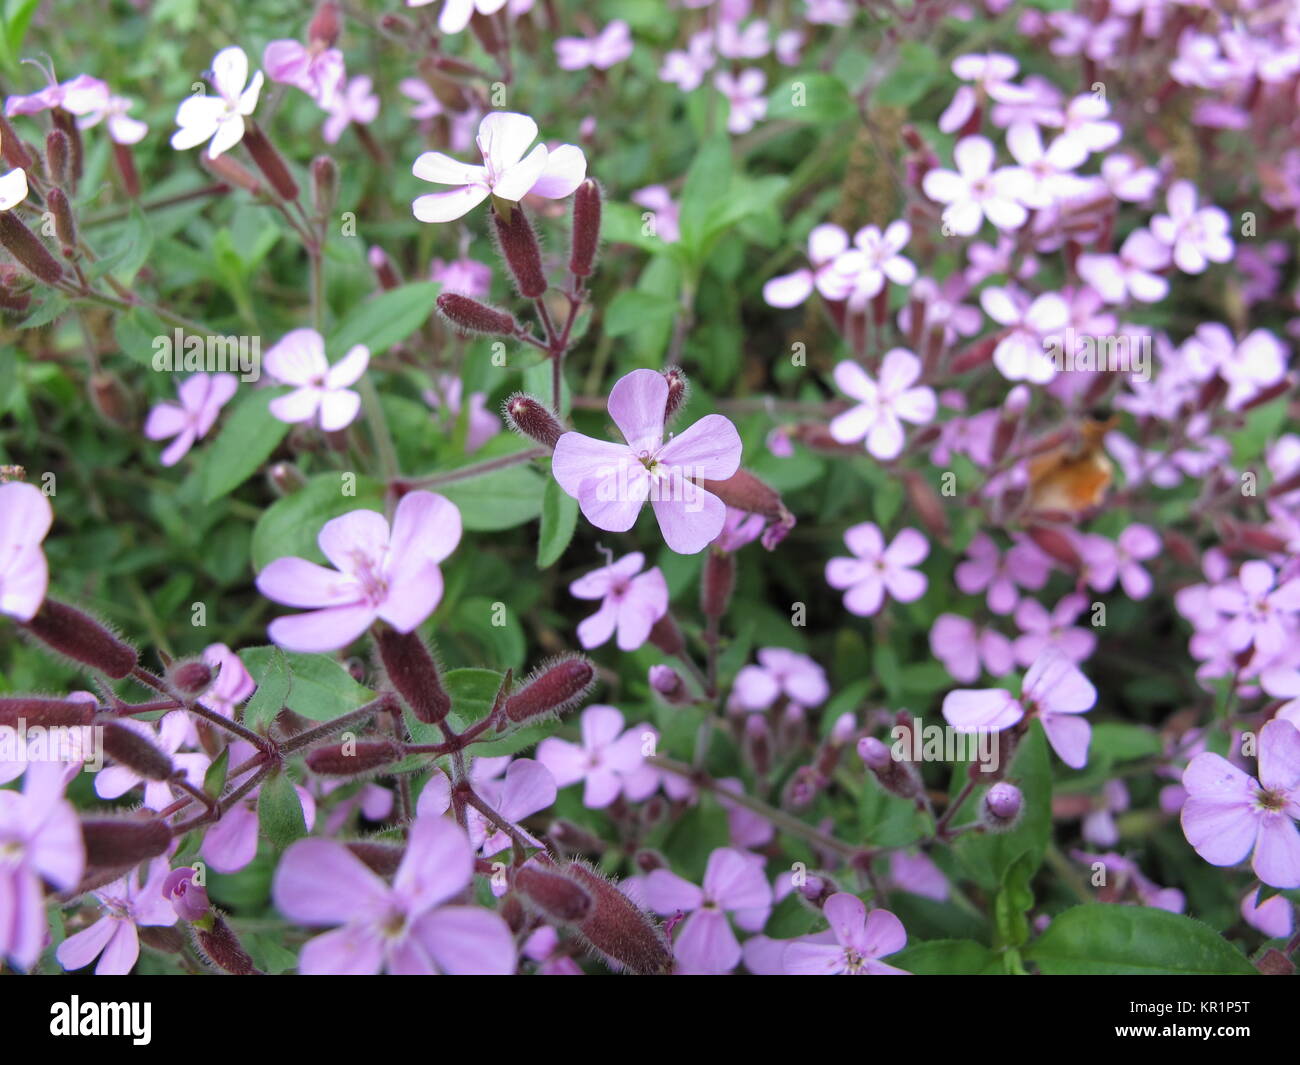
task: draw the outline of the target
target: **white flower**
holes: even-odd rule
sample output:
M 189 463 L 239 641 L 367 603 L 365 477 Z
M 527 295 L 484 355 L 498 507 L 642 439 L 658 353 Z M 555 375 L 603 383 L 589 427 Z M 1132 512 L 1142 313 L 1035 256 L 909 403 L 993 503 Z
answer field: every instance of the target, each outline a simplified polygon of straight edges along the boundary
M 882 361 L 878 381 L 874 380 L 855 362 L 848 360 L 838 363 L 834 372 L 835 383 L 840 390 L 859 401 L 858 405 L 834 418 L 830 424 L 831 435 L 839 443 L 853 443 L 866 438 L 866 449 L 879 460 L 888 461 L 897 457 L 903 449 L 904 432 L 900 419 L 922 425 L 934 418 L 937 407 L 936 395 L 928 386 L 913 387 L 922 372 L 921 362 L 912 352 L 897 347 L 888 352 Z
M 211 81 L 218 95 L 194 95 L 182 102 L 177 111 L 176 122 L 179 128 L 172 136 L 171 145 L 178 150 L 185 150 L 210 141 L 207 154 L 213 159 L 239 143 L 244 134 L 244 118 L 255 110 L 264 78 L 260 70 L 248 81 L 248 58 L 241 48 L 233 46 L 222 50 L 213 58 Z
M 25 200 L 28 194 L 28 184 L 25 172 L 22 168 L 15 168 L 0 178 L 0 211 L 9 211 Z
M 278 419 L 291 424 L 313 420 L 319 415 L 319 424 L 324 431 L 331 432 L 345 428 L 356 418 L 361 402 L 359 394 L 347 387 L 360 379 L 368 365 L 369 351 L 363 344 L 354 347 L 333 367 L 327 361 L 321 336 L 314 330 L 305 328 L 291 331 L 266 353 L 264 367 L 278 382 L 298 386 L 294 391 L 271 401 L 269 411 Z
M 1028 215 L 1022 202 L 1031 182 L 1020 168 L 993 169 L 994 151 L 992 143 L 982 136 L 971 136 L 959 141 L 953 150 L 957 171 L 937 168 L 929 171 L 923 179 L 923 190 L 932 200 L 947 204 L 942 217 L 953 233 L 965 236 L 976 234 L 985 216 L 999 229 L 1015 229 L 1024 224 Z

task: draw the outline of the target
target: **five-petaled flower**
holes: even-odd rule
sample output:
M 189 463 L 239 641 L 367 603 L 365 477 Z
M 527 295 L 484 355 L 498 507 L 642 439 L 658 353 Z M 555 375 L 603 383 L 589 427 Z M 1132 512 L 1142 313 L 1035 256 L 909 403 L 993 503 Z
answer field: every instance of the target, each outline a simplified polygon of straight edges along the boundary
M 369 349 L 363 345 L 355 345 L 334 366 L 328 363 L 322 337 L 313 329 L 301 328 L 289 332 L 265 354 L 264 369 L 280 383 L 296 386 L 293 391 L 272 400 L 268 408 L 275 417 L 290 424 L 317 420 L 322 430 L 332 432 L 346 428 L 357 416 L 361 403 L 361 395 L 349 387 L 361 378 L 369 364 Z
M 177 130 L 170 139 L 173 149 L 184 150 L 208 142 L 207 156 L 216 158 L 240 142 L 244 135 L 246 117 L 252 114 L 256 106 L 264 79 L 261 70 L 248 79 L 248 57 L 239 46 L 231 46 L 217 53 L 212 62 L 211 79 L 217 94 L 212 96 L 201 93 L 189 97 L 180 104 L 176 116 Z

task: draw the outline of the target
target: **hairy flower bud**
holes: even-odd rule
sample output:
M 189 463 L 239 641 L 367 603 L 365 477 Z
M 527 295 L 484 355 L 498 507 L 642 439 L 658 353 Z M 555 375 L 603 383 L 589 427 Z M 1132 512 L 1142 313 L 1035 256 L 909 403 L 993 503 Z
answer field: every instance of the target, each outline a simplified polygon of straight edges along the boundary
M 399 845 L 370 840 L 348 841 L 346 847 L 371 870 L 381 876 L 390 876 L 396 873 L 405 854 L 405 849 Z
M 728 505 L 747 512 L 756 513 L 773 520 L 780 520 L 787 512 L 779 494 L 751 473 L 742 469 L 725 481 L 702 480 L 703 487 Z
M 517 432 L 552 450 L 566 430 L 551 411 L 538 399 L 525 393 L 519 392 L 510 396 L 504 404 L 503 413 L 509 425 Z
M 333 47 L 337 41 L 342 29 L 342 15 L 340 5 L 332 0 L 325 0 L 318 7 L 308 27 L 307 38 L 310 43 L 318 43 L 326 48 Z
M 28 696 L 7 696 L 0 698 L 0 727 L 16 728 L 20 721 L 29 727 L 78 727 L 90 724 L 95 714 L 97 703 L 89 701 Z
M 575 276 L 586 277 L 592 273 L 600 236 L 602 205 L 602 195 L 600 187 L 594 179 L 587 178 L 574 193 L 572 224 L 572 240 L 569 269 Z
M 250 955 L 245 951 L 237 937 L 220 913 L 213 911 L 210 927 L 192 926 L 197 950 L 217 969 L 232 975 L 252 975 L 257 972 Z
M 591 893 L 572 878 L 556 867 L 547 867 L 535 862 L 528 862 L 516 872 L 515 887 L 543 916 L 562 923 L 569 924 L 583 921 L 591 912 L 593 901 Z
M 940 497 L 933 487 L 919 471 L 909 470 L 902 474 L 905 491 L 910 504 L 931 537 L 941 541 L 946 541 L 950 531 L 950 527 L 946 510 Z
M 511 314 L 459 293 L 445 292 L 437 297 L 437 308 L 444 318 L 462 332 L 491 335 L 512 336 L 518 331 L 518 324 Z
M 166 781 L 176 773 L 170 758 L 148 739 L 123 723 L 109 721 L 102 726 L 102 740 L 104 752 L 114 761 L 126 767 L 144 779 L 156 781 Z
M 875 776 L 883 788 L 890 793 L 903 798 L 912 798 L 920 792 L 922 785 L 918 775 L 910 763 L 896 760 L 887 746 L 881 741 L 873 737 L 865 737 L 858 741 L 858 755 Z
M 540 670 L 521 688 L 510 696 L 505 704 L 505 716 L 515 724 L 527 723 L 545 716 L 562 714 L 575 706 L 585 697 L 594 680 L 594 669 L 590 661 L 580 655 L 561 658 Z
M 333 208 L 337 200 L 338 186 L 338 168 L 333 158 L 327 155 L 318 155 L 312 161 L 311 167 L 313 206 L 319 215 L 327 215 Z
M 165 681 L 170 690 L 183 702 L 192 702 L 204 693 L 216 679 L 212 667 L 201 658 L 178 659 L 169 665 L 165 675 Z
M 367 259 L 376 276 L 377 282 L 382 290 L 391 290 L 400 286 L 401 280 L 388 254 L 381 248 L 377 246 L 371 246 L 367 253 Z
M 1061 528 L 1039 524 L 1030 526 L 1026 531 L 1034 544 L 1046 554 L 1071 569 L 1080 569 L 1081 560 L 1074 544 L 1069 537 Z
M 316 775 L 348 777 L 372 772 L 400 760 L 405 755 L 402 745 L 394 741 L 382 741 L 364 742 L 346 741 L 342 743 L 316 748 L 309 752 L 306 758 L 307 767 Z
M 172 833 L 167 824 L 158 818 L 139 819 L 108 817 L 82 819 L 81 828 L 88 869 L 131 866 L 160 855 L 171 845 Z
M 1023 808 L 1023 796 L 1019 788 L 1007 782 L 998 782 L 988 789 L 982 801 L 979 816 L 980 822 L 988 831 L 997 832 L 1007 831 L 1014 827 L 1021 815 Z
M 299 193 L 299 188 L 282 156 L 256 123 L 250 121 L 245 123 L 243 142 L 252 159 L 277 195 L 287 201 L 297 200 Z
M 115 163 L 122 181 L 123 188 L 128 198 L 137 199 L 140 194 L 140 182 L 131 146 L 112 142 L 112 149 Z
M 641 975 L 666 974 L 672 970 L 672 954 L 667 939 L 653 919 L 639 908 L 613 884 L 585 865 L 575 862 L 565 867 L 575 880 L 590 892 L 594 905 L 591 912 L 578 927 L 585 941 L 604 957 L 611 966 Z
M 685 649 L 685 640 L 678 626 L 670 611 L 658 619 L 651 628 L 648 639 L 652 645 L 666 655 L 677 656 Z
M 445 719 L 451 708 L 451 700 L 443 685 L 437 662 L 417 632 L 403 634 L 385 626 L 378 633 L 377 644 L 381 661 L 393 685 L 419 721 L 426 724 L 436 724 Z
M 178 917 L 182 920 L 190 922 L 199 920 L 210 911 L 210 903 L 205 887 L 195 881 L 196 872 L 191 866 L 174 868 L 164 880 L 160 893 L 170 901 Z
M 266 476 L 268 483 L 278 496 L 289 496 L 304 486 L 306 482 L 306 478 L 298 467 L 292 463 L 281 461 L 273 464 L 267 469 Z
M 690 694 L 680 674 L 670 666 L 659 664 L 649 667 L 648 676 L 650 687 L 670 705 L 683 705 L 690 701 Z
M 34 158 L 30 150 L 14 130 L 7 117 L 0 113 L 0 156 L 9 167 L 31 170 L 34 164 Z
M 241 188 L 255 196 L 260 196 L 263 190 L 263 186 L 260 180 L 240 162 L 227 153 L 219 156 L 214 159 L 205 152 L 201 152 L 199 158 L 200 164 L 221 181 L 233 187 Z
M 689 395 L 689 381 L 684 371 L 679 366 L 671 366 L 664 369 L 662 373 L 668 385 L 668 396 L 665 408 L 665 424 L 669 423 L 683 408 Z
M 134 424 L 132 403 L 130 394 L 116 375 L 106 371 L 99 371 L 91 374 L 88 384 L 91 402 L 97 411 L 106 421 L 123 428 L 129 428 Z
M 57 186 L 65 185 L 70 180 L 71 158 L 71 144 L 66 134 L 60 129 L 51 129 L 46 138 L 46 169 L 51 181 Z
M 48 284 L 54 284 L 63 277 L 63 268 L 38 238 L 13 211 L 0 211 L 0 242 L 14 258 L 40 280 Z
M 761 776 L 769 772 L 772 764 L 772 752 L 771 733 L 764 715 L 756 713 L 746 714 L 744 722 L 744 754 L 756 773 Z
M 726 612 L 735 586 L 735 557 L 731 553 L 715 549 L 708 552 L 705 559 L 701 585 L 701 608 L 704 615 L 709 618 L 721 618 Z
M 528 299 L 541 298 L 548 286 L 542 264 L 540 245 L 531 223 L 520 205 L 514 204 L 507 219 L 493 207 L 492 218 L 500 252 L 514 279 L 520 295 Z
M 68 605 L 46 598 L 38 612 L 25 626 L 30 633 L 51 648 L 83 664 L 99 670 L 112 679 L 124 679 L 136 667 L 138 652 L 118 638 L 104 626 L 87 614 Z M 0 219 L 9 216 L 0 212 Z

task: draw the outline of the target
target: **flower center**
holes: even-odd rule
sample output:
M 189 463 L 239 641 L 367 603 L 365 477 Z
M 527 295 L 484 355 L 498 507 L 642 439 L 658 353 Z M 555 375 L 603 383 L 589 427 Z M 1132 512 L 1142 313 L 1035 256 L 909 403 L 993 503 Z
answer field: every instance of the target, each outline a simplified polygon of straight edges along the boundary
M 1256 794 L 1256 802 L 1261 809 L 1271 812 L 1279 812 L 1285 809 L 1287 802 L 1287 796 L 1279 790 L 1261 788 Z
M 386 576 L 383 571 L 382 563 L 357 550 L 352 553 L 353 562 L 352 575 L 361 584 L 367 601 L 376 607 L 387 599 L 389 592 Z

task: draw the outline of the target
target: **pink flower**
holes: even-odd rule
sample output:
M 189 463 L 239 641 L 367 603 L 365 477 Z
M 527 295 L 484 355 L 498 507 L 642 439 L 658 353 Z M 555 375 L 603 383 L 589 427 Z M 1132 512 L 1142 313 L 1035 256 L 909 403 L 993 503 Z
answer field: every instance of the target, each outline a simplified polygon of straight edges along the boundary
M 224 815 L 205 832 L 200 849 L 201 856 L 212 869 L 223 874 L 233 874 L 247 867 L 256 857 L 259 843 L 260 825 L 256 806 L 260 785 L 228 809 Z M 302 786 L 294 785 L 294 792 L 300 804 L 305 825 L 309 831 L 315 826 L 316 806 L 313 796 Z M 236 766 L 244 764 L 254 753 L 252 745 L 241 740 L 230 744 L 229 765 Z
M 302 949 L 298 969 L 304 975 L 373 975 L 385 970 L 396 975 L 477 974 L 506 975 L 515 971 L 516 955 L 511 931 L 498 914 L 475 906 L 448 904 L 470 886 L 474 865 L 473 851 L 461 828 L 445 818 L 418 817 L 410 826 L 406 852 L 391 885 L 378 877 L 340 842 L 321 839 L 300 840 L 288 848 L 276 871 L 273 886 L 274 904 L 289 919 L 310 926 L 342 926 L 311 939 Z
M 222 50 L 212 59 L 211 82 L 216 91 L 215 95 L 198 94 L 187 97 L 179 106 L 176 116 L 177 131 L 171 137 L 171 146 L 178 150 L 185 150 L 210 141 L 206 154 L 211 158 L 216 158 L 240 142 L 244 136 L 245 117 L 251 115 L 256 106 L 264 78 L 260 70 L 249 81 L 247 56 L 241 48 L 234 46 Z
M 1056 375 L 1056 367 L 1048 351 L 1049 341 L 1060 339 L 1060 334 L 1070 319 L 1070 308 L 1062 296 L 1054 292 L 1043 293 L 1030 302 L 1027 296 L 1013 288 L 989 287 L 980 293 L 980 302 L 988 316 L 1006 328 L 993 352 L 994 364 L 1007 380 L 1045 384 Z
M 1096 635 L 1088 629 L 1072 627 L 1071 623 L 1085 610 L 1088 604 L 1084 595 L 1072 594 L 1062 598 L 1050 614 L 1044 606 L 1035 599 L 1024 598 L 1016 609 L 1014 620 L 1023 633 L 1014 642 L 1016 656 L 1022 666 L 1030 666 L 1049 646 L 1058 649 L 1074 662 L 1081 662 L 1091 655 L 1096 645 Z
M 38 611 L 44 599 L 48 585 L 48 565 L 41 545 L 53 521 L 53 511 L 45 494 L 33 485 L 20 482 L 0 483 L 0 612 L 25 622 L 30 620 Z
M 487 804 L 505 821 L 517 825 L 526 818 L 553 805 L 557 795 L 557 784 L 552 772 L 538 761 L 521 757 L 510 762 L 501 781 L 476 782 L 476 789 Z M 511 836 L 497 828 L 478 809 L 470 808 L 467 812 L 467 825 L 471 846 L 484 857 L 491 857 L 512 846 Z
M 347 646 L 379 618 L 405 634 L 412 631 L 430 615 L 442 598 L 443 580 L 438 563 L 450 555 L 462 537 L 460 511 L 444 497 L 423 490 L 406 494 L 397 506 L 391 530 L 383 516 L 371 510 L 357 510 L 326 522 L 318 537 L 319 548 L 336 569 L 331 570 L 299 557 L 278 558 L 263 569 L 256 582 L 260 594 L 285 605 L 312 608 L 309 613 L 276 618 L 267 629 L 272 641 L 289 650 L 307 652 L 338 650 Z
M 931 629 L 929 639 L 931 651 L 942 663 L 955 680 L 964 683 L 972 683 L 980 677 L 982 663 L 985 670 L 993 676 L 1000 676 L 1010 671 L 1016 664 L 1011 640 L 991 627 L 980 629 L 973 620 L 945 612 L 937 617 Z
M 167 858 L 158 858 L 149 863 L 147 880 L 141 886 L 138 867 L 119 879 L 94 890 L 94 895 L 106 912 L 94 923 L 64 940 L 57 949 L 56 957 L 66 971 L 82 969 L 98 958 L 95 975 L 128 975 L 140 955 L 137 926 L 170 926 L 176 923 L 177 915 L 168 898 L 162 894 L 162 885 L 170 872 Z
M 347 387 L 360 379 L 368 366 L 369 350 L 363 345 L 356 345 L 338 362 L 331 366 L 326 358 L 323 339 L 319 333 L 308 327 L 289 332 L 265 354 L 264 369 L 279 383 L 295 386 L 294 391 L 272 400 L 268 408 L 277 419 L 292 424 L 316 420 L 323 431 L 332 432 L 346 428 L 356 417 L 361 405 L 360 394 Z
M 500 418 L 486 407 L 486 393 L 475 392 L 470 394 L 465 441 L 465 453 L 469 454 L 477 450 L 490 439 L 501 432 Z M 436 389 L 427 389 L 422 394 L 426 403 L 435 410 L 444 410 L 450 422 L 450 428 L 454 429 L 462 411 L 463 383 L 460 378 L 445 373 L 436 379 Z
M 714 546 L 720 550 L 733 553 L 762 536 L 767 521 L 761 514 L 754 514 L 731 507 L 727 507 L 723 530 L 714 542 Z
M 970 120 L 984 97 L 1002 100 L 1015 101 L 1029 93 L 1011 83 L 1019 70 L 1019 64 L 1013 57 L 998 53 L 983 55 L 974 54 L 960 56 L 954 59 L 951 66 L 953 74 L 965 81 L 974 82 L 973 86 L 962 85 L 938 120 L 938 127 L 943 133 L 956 133 Z
M 824 669 L 808 656 L 783 648 L 771 647 L 760 649 L 757 654 L 759 665 L 745 665 L 735 678 L 734 692 L 737 703 L 746 710 L 767 710 L 782 696 L 806 708 L 816 708 L 830 695 Z
M 5 112 L 6 117 L 36 114 L 46 110 L 61 109 L 73 114 L 81 115 L 94 108 L 108 96 L 108 87 L 103 81 L 86 74 L 81 74 L 65 82 L 52 84 L 33 94 L 11 96 L 6 99 Z
M 416 219 L 429 223 L 447 222 L 461 217 L 489 197 L 516 203 L 529 194 L 555 200 L 570 195 L 586 179 L 586 159 L 581 149 L 568 143 L 552 150 L 542 143 L 527 151 L 539 134 L 535 121 L 526 115 L 509 112 L 493 112 L 482 118 L 476 140 L 483 159 L 483 166 L 462 163 L 442 153 L 430 151 L 418 156 L 412 170 L 419 179 L 437 184 L 458 186 L 451 191 L 427 194 L 417 198 L 412 205 Z
M 621 651 L 634 651 L 644 644 L 654 624 L 667 613 L 669 596 L 666 580 L 657 566 L 640 573 L 646 559 L 642 553 L 634 552 L 573 582 L 570 586 L 570 593 L 580 599 L 601 599 L 600 609 L 578 625 L 577 633 L 583 648 L 590 649 L 602 645 L 617 631 L 617 645 Z
M 733 423 L 722 415 L 709 414 L 664 443 L 664 421 L 669 389 L 662 373 L 640 368 L 621 378 L 610 391 L 608 411 L 627 443 L 613 444 L 570 431 L 561 436 L 554 451 L 552 471 L 561 488 L 578 502 L 583 513 L 596 528 L 623 533 L 633 526 L 645 502 L 649 499 L 668 548 L 680 554 L 696 554 L 719 536 L 725 520 L 725 505 L 697 482 L 702 479 L 725 481 L 738 470 L 743 445 Z
M 933 419 L 938 408 L 934 391 L 926 386 L 914 386 L 921 374 L 922 363 L 911 351 L 897 347 L 886 353 L 881 363 L 878 381 L 872 379 L 856 361 L 844 360 L 836 365 L 834 375 L 836 384 L 842 392 L 859 401 L 858 405 L 835 417 L 830 424 L 830 433 L 836 441 L 847 444 L 866 439 L 866 450 L 882 461 L 892 461 L 902 453 L 905 438 L 901 420 L 923 425 Z
M 692 35 L 688 42 L 686 50 L 672 50 L 666 53 L 658 74 L 659 80 L 677 85 L 682 92 L 691 93 L 702 84 L 706 73 L 715 63 L 712 34 L 706 31 Z
M 766 84 L 766 78 L 762 71 L 755 68 L 747 68 L 736 75 L 724 70 L 714 75 L 714 87 L 728 99 L 729 107 L 728 130 L 734 134 L 746 133 L 767 114 L 767 102 L 763 95 Z
M 1023 225 L 1028 216 L 1022 202 L 1030 183 L 1022 170 L 1010 167 L 994 170 L 994 146 L 983 136 L 971 136 L 959 141 L 953 150 L 957 171 L 938 168 L 928 171 L 923 180 L 923 189 L 930 199 L 947 205 L 943 212 L 944 224 L 955 234 L 966 236 L 976 234 L 985 218 L 1001 229 L 1015 229 Z
M 1214 866 L 1233 866 L 1253 853 L 1252 868 L 1263 883 L 1286 890 L 1300 887 L 1300 835 L 1294 822 L 1300 818 L 1300 732 L 1289 721 L 1271 720 L 1264 725 L 1258 735 L 1258 779 L 1251 777 L 1216 753 L 1204 752 L 1192 759 L 1182 777 L 1188 796 L 1182 808 L 1181 821 L 1185 836 L 1199 855 Z
M 5 856 L 0 866 L 0 959 L 7 959 L 15 968 L 28 970 L 37 962 L 45 941 L 47 929 L 43 881 L 64 892 L 73 889 L 81 879 L 85 860 L 81 829 L 74 807 L 63 797 L 65 766 L 49 762 L 32 764 L 26 773 L 23 792 L 0 788 L 0 853 Z
M 1101 536 L 1090 534 L 1079 537 L 1077 545 L 1086 567 L 1086 575 L 1089 585 L 1097 591 L 1109 592 L 1118 579 L 1126 595 L 1135 600 L 1145 599 L 1154 587 L 1150 575 L 1138 563 L 1158 556 L 1162 550 L 1162 541 L 1158 534 L 1148 526 L 1135 523 L 1125 528 L 1115 543 Z
M 1196 188 L 1189 180 L 1178 180 L 1170 187 L 1167 198 L 1168 214 L 1153 216 L 1150 225 L 1154 237 L 1172 250 L 1174 263 L 1187 274 L 1199 274 L 1205 270 L 1208 262 L 1224 263 L 1232 259 L 1234 244 L 1229 234 L 1231 222 L 1224 210 L 1212 205 L 1198 209 Z
M 1080 181 L 1073 173 L 1087 158 L 1087 150 L 1081 142 L 1063 135 L 1056 137 L 1045 150 L 1037 126 L 1030 122 L 1018 121 L 1011 126 L 1006 137 L 1008 149 L 1016 160 L 1027 179 L 1027 185 L 1021 200 L 1025 206 L 1040 209 L 1047 208 L 1077 190 Z
M 1294 904 L 1285 896 L 1275 894 L 1256 906 L 1257 890 L 1251 890 L 1242 898 L 1239 909 L 1243 920 L 1270 938 L 1290 938 L 1294 929 Z
M 1097 694 L 1095 688 L 1069 658 L 1054 648 L 1048 648 L 1034 662 L 1025 675 L 1019 700 L 1004 689 L 961 689 L 950 692 L 944 699 L 942 712 L 949 725 L 960 732 L 999 731 L 1015 726 L 1028 714 L 1039 717 L 1051 746 L 1069 767 L 1079 769 L 1086 764 L 1091 732 L 1090 724 L 1079 716 L 1095 705 Z
M 967 558 L 956 567 L 954 576 L 956 585 L 965 594 L 975 594 L 987 588 L 986 604 L 996 614 L 1010 614 L 1019 602 L 1018 586 L 1033 590 L 1042 588 L 1051 572 L 1050 560 L 1028 541 L 1019 540 L 1002 556 L 993 540 L 986 533 L 977 533 L 967 548 Z
M 218 643 L 207 646 L 203 653 L 203 660 L 214 670 L 215 678 L 212 684 L 198 701 L 202 705 L 233 720 L 236 707 L 252 694 L 256 686 L 240 658 L 225 644 Z
M 852 286 L 848 296 L 849 307 L 859 311 L 884 289 L 886 279 L 905 286 L 912 284 L 917 275 L 915 265 L 900 253 L 910 240 L 911 230 L 907 222 L 899 220 L 890 224 L 883 233 L 874 225 L 868 225 L 858 230 L 854 237 L 854 248 L 840 256 L 835 265 L 836 272 L 850 275 Z
M 632 54 L 633 45 L 628 24 L 624 20 L 618 19 L 611 22 L 594 37 L 561 37 L 556 39 L 554 46 L 557 64 L 561 70 L 574 71 L 589 68 L 606 70 L 628 58 Z
M 786 946 L 782 960 L 786 975 L 911 975 L 905 971 L 878 960 L 906 947 L 907 934 L 900 920 L 888 910 L 878 909 L 868 912 L 863 902 L 853 895 L 839 891 L 826 900 L 824 912 L 835 938 L 835 943 L 815 942 L 799 938 Z
M 490 266 L 473 259 L 463 257 L 459 259 L 447 261 L 437 258 L 432 260 L 430 268 L 430 279 L 441 283 L 443 292 L 453 292 L 481 300 L 489 295 L 491 286 L 492 274 Z
M 164 402 L 152 407 L 143 429 L 144 435 L 151 440 L 175 438 L 162 454 L 161 461 L 164 466 L 171 466 L 180 461 L 198 439 L 202 439 L 213 426 L 222 408 L 236 393 L 238 382 L 233 374 L 223 373 L 215 374 L 197 373 L 185 380 L 178 388 L 179 403 Z
M 553 737 L 544 739 L 537 748 L 537 760 L 551 772 L 557 785 L 562 788 L 580 781 L 584 782 L 583 804 L 590 809 L 603 809 L 631 787 L 637 793 L 628 796 L 635 801 L 646 798 L 657 786 L 657 777 L 646 791 L 638 786 L 645 764 L 642 752 L 644 727 L 635 726 L 625 731 L 623 714 L 614 707 L 596 705 L 587 708 L 580 717 L 581 745 Z
M 1078 274 L 1100 294 L 1107 303 L 1120 304 L 1131 298 L 1140 302 L 1151 303 L 1160 301 L 1168 292 L 1168 282 L 1156 272 L 1169 265 L 1169 249 L 1154 237 L 1147 229 L 1138 228 L 1127 237 L 1118 255 L 1083 254 L 1078 257 Z
M 326 109 L 328 116 L 323 126 L 322 136 L 326 143 L 335 145 L 349 124 L 354 123 L 363 125 L 373 122 L 378 115 L 380 108 L 380 98 L 372 91 L 372 79 L 366 75 L 360 75 L 344 82 Z
M 646 903 L 659 914 L 689 913 L 677 936 L 674 951 L 677 973 L 716 975 L 731 972 L 741 960 L 742 952 L 727 915 L 732 913 L 738 925 L 748 931 L 759 931 L 766 922 L 772 900 L 772 890 L 765 877 L 763 858 L 731 848 L 718 848 L 711 853 L 701 886 L 697 886 L 666 869 L 657 869 L 648 874 L 643 883 Z
M 128 718 L 121 718 L 120 725 L 136 733 L 164 753 L 192 786 L 201 788 L 210 760 L 206 754 L 198 753 L 177 754 L 193 733 L 193 725 L 185 711 L 177 710 L 167 714 L 159 721 L 157 730 L 149 723 Z M 144 783 L 144 806 L 156 811 L 166 808 L 175 798 L 171 784 L 163 781 L 147 780 L 126 765 L 114 764 L 101 769 L 94 777 L 95 793 L 105 799 L 117 799 L 140 784 Z
M 852 278 L 850 272 L 839 270 L 839 260 L 849 247 L 849 235 L 838 225 L 828 223 L 817 226 L 810 232 L 808 242 L 808 260 L 812 267 L 769 279 L 763 286 L 763 298 L 768 305 L 781 308 L 798 306 L 807 300 L 816 289 L 826 300 L 837 301 L 847 300 L 852 288 Z
M 98 83 L 93 86 L 87 86 L 85 90 L 69 92 L 63 101 L 63 108 L 78 116 L 77 127 L 84 130 L 105 123 L 111 139 L 119 145 L 131 145 L 139 142 L 148 133 L 148 125 L 142 121 L 129 117 L 127 113 L 134 105 L 132 100 L 112 94 L 106 84 Z
M 899 602 L 912 602 L 924 595 L 928 582 L 925 575 L 911 568 L 925 559 L 929 551 L 928 542 L 920 532 L 911 528 L 901 530 L 887 548 L 878 525 L 867 522 L 850 527 L 845 534 L 845 542 L 855 557 L 837 557 L 827 561 L 826 580 L 832 588 L 847 590 L 844 600 L 846 609 L 857 616 L 872 616 L 880 611 L 887 593 Z
M 445 0 L 439 17 L 438 28 L 443 34 L 455 34 L 464 30 L 476 12 L 482 15 L 491 15 L 505 7 L 508 0 Z M 406 0 L 408 8 L 426 6 L 434 0 Z
M 1275 571 L 1266 561 L 1252 560 L 1242 564 L 1237 577 L 1228 579 L 1211 590 L 1209 599 L 1212 606 L 1230 617 L 1224 634 L 1230 649 L 1239 652 L 1252 645 L 1261 656 L 1269 657 L 1282 651 L 1297 635 L 1296 615 L 1300 610 L 1300 578 L 1293 578 L 1277 587 Z
M 263 52 L 262 64 L 271 81 L 294 86 L 309 95 L 322 109 L 331 110 L 346 79 L 343 54 L 338 48 L 308 48 L 297 40 L 280 39 L 269 42 Z

